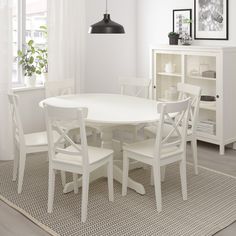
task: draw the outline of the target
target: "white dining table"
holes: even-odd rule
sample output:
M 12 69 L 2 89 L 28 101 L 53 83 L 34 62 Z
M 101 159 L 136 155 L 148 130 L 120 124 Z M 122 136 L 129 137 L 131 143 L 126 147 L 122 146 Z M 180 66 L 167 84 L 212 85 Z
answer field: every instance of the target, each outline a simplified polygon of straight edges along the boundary
M 48 98 L 40 102 L 40 107 L 43 107 L 43 104 L 46 104 L 58 107 L 67 108 L 73 108 L 84 107 L 88 108 L 88 115 L 86 121 L 87 124 L 95 125 L 101 132 L 101 144 L 103 148 L 112 148 L 113 131 L 115 127 L 125 125 L 149 123 L 159 121 L 159 115 L 157 111 L 157 106 L 158 102 L 153 100 L 117 94 L 91 94 L 86 94 L 68 95 Z M 141 194 L 146 194 L 143 185 L 129 178 L 128 183 L 128 187 Z M 122 169 L 115 162 L 120 160 L 114 160 L 114 179 L 122 184 Z M 102 177 L 106 177 L 106 170 L 104 167 L 90 174 L 90 182 Z M 67 193 L 74 190 L 73 182 L 71 182 L 66 184 L 63 191 Z M 78 179 L 79 184 L 81 187 L 81 179 Z

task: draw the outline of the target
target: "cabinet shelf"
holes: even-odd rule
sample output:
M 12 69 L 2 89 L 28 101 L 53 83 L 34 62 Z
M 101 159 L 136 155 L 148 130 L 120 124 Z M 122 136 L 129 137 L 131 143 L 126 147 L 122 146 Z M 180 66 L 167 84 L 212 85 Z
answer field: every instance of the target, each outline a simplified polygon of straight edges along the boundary
M 178 73 L 170 73 L 162 72 L 158 72 L 157 75 L 160 76 L 176 77 L 176 78 L 184 76 L 182 74 Z
M 195 79 L 202 80 L 211 81 L 215 81 L 216 83 L 216 78 L 212 78 L 199 76 L 189 76 L 190 79 Z
M 217 136 L 216 135 L 205 132 L 201 132 L 197 131 L 198 140 L 200 140 L 205 141 L 206 139 L 211 140 L 215 140 L 216 141 L 217 140 Z
M 208 102 L 200 102 L 200 107 L 199 105 L 200 109 L 206 110 L 215 111 L 216 111 L 216 102 L 214 102 L 211 104 Z

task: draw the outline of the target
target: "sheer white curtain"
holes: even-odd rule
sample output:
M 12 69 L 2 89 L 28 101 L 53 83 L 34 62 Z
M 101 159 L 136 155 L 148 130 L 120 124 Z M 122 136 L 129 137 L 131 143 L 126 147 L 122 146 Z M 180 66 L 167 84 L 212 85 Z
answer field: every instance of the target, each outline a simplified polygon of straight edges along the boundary
M 48 0 L 48 44 L 49 68 L 49 73 L 48 80 L 55 80 L 74 79 L 75 81 L 77 92 L 81 90 L 84 74 L 85 36 L 86 32 L 85 25 L 85 0 Z
M 0 160 L 8 160 L 13 158 L 12 140 L 11 121 L 10 112 L 8 102 L 7 94 L 9 90 L 11 85 L 12 69 L 12 60 L 13 58 L 12 49 L 12 0 L 0 0 L 0 125 Z

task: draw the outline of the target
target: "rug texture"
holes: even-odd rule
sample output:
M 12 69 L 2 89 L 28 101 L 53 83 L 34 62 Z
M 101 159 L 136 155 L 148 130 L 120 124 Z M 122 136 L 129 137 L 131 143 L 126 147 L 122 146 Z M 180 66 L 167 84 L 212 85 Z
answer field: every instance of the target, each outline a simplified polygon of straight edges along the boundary
M 107 182 L 105 178 L 100 179 L 90 184 L 89 195 L 88 218 L 87 223 L 81 224 L 81 190 L 77 196 L 73 193 L 63 194 L 60 178 L 57 174 L 54 207 L 53 214 L 47 214 L 47 197 L 48 165 L 44 158 L 38 158 L 35 156 L 27 160 L 25 175 L 22 195 L 17 195 L 17 183 L 12 181 L 12 163 L 8 162 L 0 166 L 0 198 L 12 207 L 16 209 L 48 232 L 53 235 L 70 236 L 94 236 L 106 236 L 110 235 L 114 236 L 129 235 L 142 236 L 146 235 L 177 236 L 200 236 L 211 235 L 228 226 L 236 220 L 236 178 L 204 168 L 200 168 L 198 177 L 194 175 L 192 166 L 188 165 L 187 171 L 188 189 L 188 201 L 182 201 L 178 164 L 167 167 L 166 180 L 162 184 L 163 210 L 160 214 L 156 211 L 154 191 L 153 187 L 149 185 L 150 177 L 150 171 L 142 169 L 133 170 L 130 174 L 132 178 L 144 184 L 146 191 L 146 195 L 142 196 L 129 189 L 127 197 L 121 197 L 121 184 L 115 182 L 114 186 L 115 190 L 115 201 L 112 203 L 108 201 L 108 195 Z

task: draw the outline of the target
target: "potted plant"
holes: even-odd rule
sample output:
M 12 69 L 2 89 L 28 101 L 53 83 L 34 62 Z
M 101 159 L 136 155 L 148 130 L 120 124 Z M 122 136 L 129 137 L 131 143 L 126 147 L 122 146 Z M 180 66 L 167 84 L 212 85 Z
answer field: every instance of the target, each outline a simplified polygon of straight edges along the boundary
M 45 64 L 44 70 L 43 73 L 43 77 L 42 75 L 44 82 L 48 77 L 48 55 L 47 44 L 44 49 L 41 49 L 41 53 L 42 59 Z M 47 26 L 43 25 L 39 27 L 41 28 L 40 29 L 44 35 L 45 39 L 49 38 L 48 37 L 48 31 Z
M 183 24 L 185 24 L 187 29 L 188 27 L 190 32 L 187 31 L 182 33 L 180 41 L 182 45 L 187 46 L 192 44 L 191 30 L 192 24 L 192 20 L 187 18 L 183 20 Z
M 179 35 L 179 34 L 174 32 L 170 32 L 168 35 L 169 39 L 169 45 L 178 45 Z
M 44 49 L 36 47 L 33 40 L 31 40 L 27 43 L 26 48 L 24 51 L 19 50 L 18 53 L 18 57 L 19 63 L 22 67 L 24 73 L 26 86 L 35 86 L 36 82 L 36 75 L 40 75 L 43 73 L 47 72 L 47 49 Z

